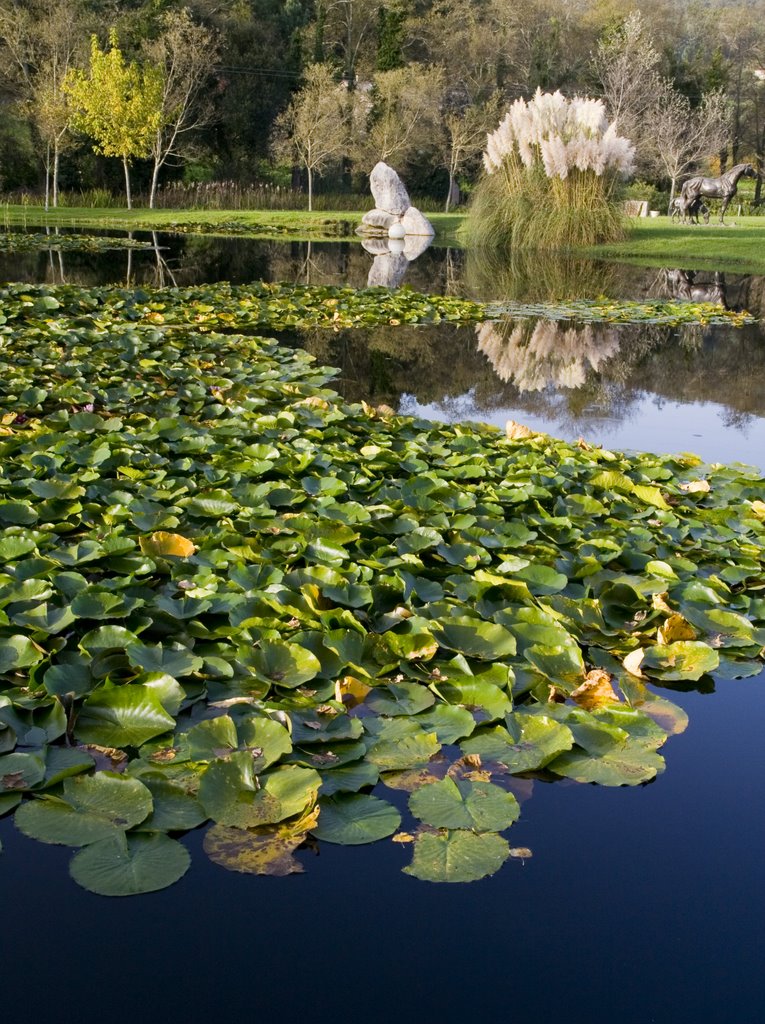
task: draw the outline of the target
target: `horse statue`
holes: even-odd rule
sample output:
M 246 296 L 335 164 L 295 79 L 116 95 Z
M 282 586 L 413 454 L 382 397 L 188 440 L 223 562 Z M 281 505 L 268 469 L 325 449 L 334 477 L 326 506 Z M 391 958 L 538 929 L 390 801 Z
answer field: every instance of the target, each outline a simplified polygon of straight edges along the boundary
M 698 224 L 700 215 L 704 219 L 704 223 L 708 225 L 710 218 L 710 214 L 709 207 L 705 204 L 700 196 L 692 200 L 688 201 L 684 200 L 682 196 L 675 196 L 670 207 L 670 216 L 673 221 L 680 219 L 682 224 L 691 223 Z
M 716 199 L 721 199 L 720 224 L 724 223 L 724 215 L 732 199 L 736 194 L 738 182 L 741 177 L 756 177 L 756 172 L 751 163 L 742 163 L 735 166 L 718 178 L 708 178 L 701 176 L 694 177 L 685 181 L 681 190 L 681 197 L 688 208 L 700 197 Z

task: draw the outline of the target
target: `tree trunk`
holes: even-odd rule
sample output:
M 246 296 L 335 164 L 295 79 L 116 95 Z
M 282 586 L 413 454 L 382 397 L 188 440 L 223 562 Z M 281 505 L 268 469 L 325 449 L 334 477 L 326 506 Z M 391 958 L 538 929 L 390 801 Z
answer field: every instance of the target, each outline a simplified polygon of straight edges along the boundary
M 60 155 L 60 151 L 58 141 L 54 145 L 53 169 L 52 180 L 52 200 L 54 209 L 58 206 L 58 197 L 59 193 L 58 186 Z
M 45 211 L 49 211 L 50 201 L 49 203 L 50 195 L 50 168 L 51 164 L 50 159 L 50 144 L 48 141 L 46 150 L 45 165 Z
M 310 213 L 312 210 L 313 186 L 313 173 L 312 169 L 309 165 L 307 168 L 308 188 L 308 209 Z
M 154 210 L 155 204 L 155 200 L 158 183 L 158 179 L 160 168 L 160 162 L 155 158 L 152 173 L 149 202 L 149 208 Z
M 158 131 L 155 138 L 154 147 L 154 159 L 151 182 L 149 201 L 149 208 L 153 209 L 155 205 L 159 173 L 161 167 L 164 162 L 162 147 L 162 133 Z
M 447 194 L 444 210 L 447 214 L 450 210 L 451 201 L 455 183 L 455 179 L 451 167 L 449 170 L 449 176 Z
M 129 165 L 128 160 L 125 156 L 123 159 L 123 164 L 125 176 L 126 192 L 126 199 L 127 209 L 132 209 L 132 201 L 130 183 Z
M 672 209 L 673 203 L 676 193 L 676 187 L 677 177 L 672 175 L 671 179 L 671 185 L 668 210 L 668 215 L 672 215 Z

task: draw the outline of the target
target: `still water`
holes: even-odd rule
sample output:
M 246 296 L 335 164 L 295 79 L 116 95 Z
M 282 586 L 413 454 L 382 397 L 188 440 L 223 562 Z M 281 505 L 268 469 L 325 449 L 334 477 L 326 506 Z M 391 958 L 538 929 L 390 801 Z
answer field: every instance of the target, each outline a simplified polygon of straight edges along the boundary
M 689 712 L 690 726 L 663 747 L 668 767 L 653 783 L 632 790 L 529 781 L 511 842 L 533 849 L 531 860 L 508 862 L 496 876 L 470 885 L 436 886 L 404 876 L 408 848 L 387 842 L 350 849 L 327 845 L 299 853 L 306 873 L 281 879 L 243 877 L 214 866 L 202 852 L 200 831 L 187 838 L 193 864 L 187 876 L 169 890 L 141 898 L 109 901 L 82 891 L 66 876 L 70 852 L 26 840 L 5 819 L 0 822 L 0 893 L 5 919 L 2 935 L 4 1018 L 13 1022 L 205 1021 L 234 1018 L 262 1022 L 450 1022 L 480 1020 L 581 1024 L 750 1024 L 765 1015 L 763 853 L 765 849 L 765 676 L 734 681 L 704 677 L 694 689 L 666 694 Z M 345 395 L 440 419 L 516 420 L 561 436 L 628 448 L 698 451 L 706 460 L 745 461 L 765 467 L 765 337 L 760 329 L 581 328 L 517 321 L 483 327 L 317 332 L 290 339 L 341 370 L 337 385 Z M 328 246 L 159 237 L 157 252 L 99 255 L 46 253 L 0 259 L 0 279 L 116 283 L 179 283 L 256 278 L 364 285 L 373 259 L 356 244 Z M 518 265 L 503 275 L 489 272 L 462 252 L 433 249 L 408 267 L 405 283 L 416 289 L 522 301 L 605 295 L 627 299 L 716 289 L 730 306 L 765 315 L 764 279 L 578 263 L 548 267 Z M 404 808 L 403 794 L 385 789 L 384 796 Z

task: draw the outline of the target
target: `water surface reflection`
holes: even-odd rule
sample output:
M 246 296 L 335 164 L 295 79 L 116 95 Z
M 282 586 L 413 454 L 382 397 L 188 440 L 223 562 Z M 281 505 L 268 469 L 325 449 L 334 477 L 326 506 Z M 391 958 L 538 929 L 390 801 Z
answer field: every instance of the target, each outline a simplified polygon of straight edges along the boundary
M 378 328 L 373 331 L 315 331 L 300 335 L 298 342 L 321 361 L 341 368 L 338 387 L 347 398 L 391 405 L 404 413 L 449 421 L 478 420 L 502 426 L 509 418 L 571 440 L 581 437 L 614 447 L 660 451 L 691 450 L 710 460 L 762 463 L 765 450 L 765 339 L 760 327 L 669 327 L 653 325 L 578 325 L 527 318 L 469 327 L 450 326 Z
M 358 289 L 368 285 L 376 254 L 367 252 L 359 241 L 305 242 L 143 232 L 134 232 L 133 237 L 152 245 L 147 251 L 116 250 L 104 253 L 62 252 L 56 249 L 56 234 L 51 234 L 51 246 L 34 253 L 0 253 L 0 280 L 81 284 L 190 285 L 224 280 L 239 283 L 261 280 L 319 285 L 347 284 Z M 621 299 L 665 298 L 719 301 L 733 309 L 747 308 L 756 315 L 765 315 L 765 277 L 715 273 L 714 269 L 641 268 L 626 264 L 559 255 L 553 257 L 523 252 L 500 262 L 469 250 L 432 245 L 421 253 L 411 253 L 399 283 L 421 292 L 460 295 L 488 301 L 548 302 L 604 296 Z
M 9 909 L 3 954 L 7 968 L 6 1015 L 21 1024 L 51 1017 L 61 1024 L 134 1020 L 135 1000 L 113 998 L 130 983 L 156 1017 L 171 1022 L 244 1015 L 248 1019 L 333 1021 L 362 1013 L 366 1024 L 509 1017 L 605 1024 L 753 1021 L 763 1016 L 761 883 L 765 789 L 761 749 L 764 679 L 718 680 L 716 695 L 709 677 L 695 690 L 672 697 L 690 712 L 690 727 L 667 746 L 668 770 L 654 785 L 625 790 L 537 781 L 512 840 L 534 848 L 534 858 L 471 886 L 426 886 L 400 873 L 409 852 L 392 844 L 302 852 L 307 874 L 285 879 L 247 877 L 219 869 L 202 854 L 202 832 L 189 834 L 194 866 L 174 889 L 126 901 L 98 899 L 65 879 L 69 851 L 28 841 L 1 819 L 0 898 Z M 312 332 L 293 339 L 341 370 L 340 387 L 347 396 L 450 419 L 521 420 L 554 433 L 655 450 L 695 448 L 708 458 L 761 462 L 765 446 L 765 341 L 761 330 L 575 327 L 514 320 L 482 329 L 443 327 Z M 102 254 L 48 253 L 1 257 L 0 276 L 6 279 L 90 284 L 276 280 L 365 285 L 370 257 L 355 243 L 320 246 L 197 238 L 161 238 L 156 252 Z M 726 304 L 763 312 L 764 279 L 679 275 L 578 261 L 539 265 L 516 262 L 510 281 L 479 267 L 462 251 L 432 249 L 408 268 L 406 282 L 419 290 L 525 301 L 554 298 L 680 296 L 669 289 L 724 284 Z M 69 953 L 44 956 L 45 986 L 40 986 L 40 961 L 55 936 Z

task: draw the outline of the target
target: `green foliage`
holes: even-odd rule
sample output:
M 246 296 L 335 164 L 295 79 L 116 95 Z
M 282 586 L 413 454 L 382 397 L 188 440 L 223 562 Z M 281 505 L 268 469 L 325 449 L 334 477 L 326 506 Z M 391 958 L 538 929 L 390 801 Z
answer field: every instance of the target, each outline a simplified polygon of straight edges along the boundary
M 91 42 L 90 66 L 87 70 L 71 69 L 64 79 L 63 88 L 74 111 L 72 127 L 93 139 L 93 148 L 96 153 L 120 158 L 124 164 L 128 208 L 131 204 L 128 165 L 133 158 L 148 156 L 163 122 L 163 69 L 154 65 L 139 66 L 136 62 L 126 62 L 118 43 L 116 32 L 112 29 L 108 50 L 102 51 L 94 35 Z
M 379 783 L 412 791 L 408 812 L 416 822 L 410 875 L 433 881 L 469 881 L 496 872 L 511 852 L 503 835 L 519 814 L 508 774 L 534 772 L 615 787 L 648 781 L 665 767 L 659 748 L 685 724 L 680 710 L 653 695 L 646 684 L 685 685 L 713 671 L 745 676 L 763 663 L 765 512 L 760 475 L 741 466 L 704 466 L 691 456 L 626 455 L 534 435 L 514 440 L 484 426 L 440 425 L 342 401 L 329 387 L 334 371 L 253 332 L 262 326 L 434 320 L 470 321 L 483 307 L 408 293 L 223 286 L 199 289 L 147 291 L 10 286 L 3 291 L 0 354 L 0 805 L 30 837 L 77 847 L 70 871 L 77 883 L 105 896 L 146 892 L 174 883 L 188 868 L 188 854 L 169 834 L 211 821 L 204 849 L 226 869 L 278 876 L 302 869 L 294 854 L 304 839 L 355 844 L 387 837 L 399 825 L 399 811 L 365 791 Z
M 161 123 L 162 71 L 153 66 L 141 67 L 135 62 L 127 63 L 119 47 L 116 34 L 111 32 L 109 50 L 101 51 L 96 36 L 92 38 L 89 70 L 72 70 L 64 86 L 77 113 L 73 123 L 74 127 L 93 138 L 95 151 L 107 156 L 115 156 L 126 160 L 149 155 L 153 138 Z
M 662 191 L 653 184 L 649 182 L 641 180 L 635 180 L 624 186 L 622 195 L 625 200 L 633 199 L 648 202 L 650 209 L 662 211 L 666 211 L 668 204 L 668 194 Z
M 44 249 L 53 249 L 64 252 L 69 251 L 101 252 L 120 249 L 153 249 L 152 243 L 122 236 L 111 237 L 71 233 L 64 234 L 50 233 L 2 232 L 0 236 L 0 252 L 32 252 Z
M 381 5 L 378 12 L 376 67 L 378 71 L 387 71 L 402 67 L 405 63 L 403 51 L 403 45 L 405 34 L 405 23 L 406 13 L 402 7 L 396 6 L 387 7 Z

